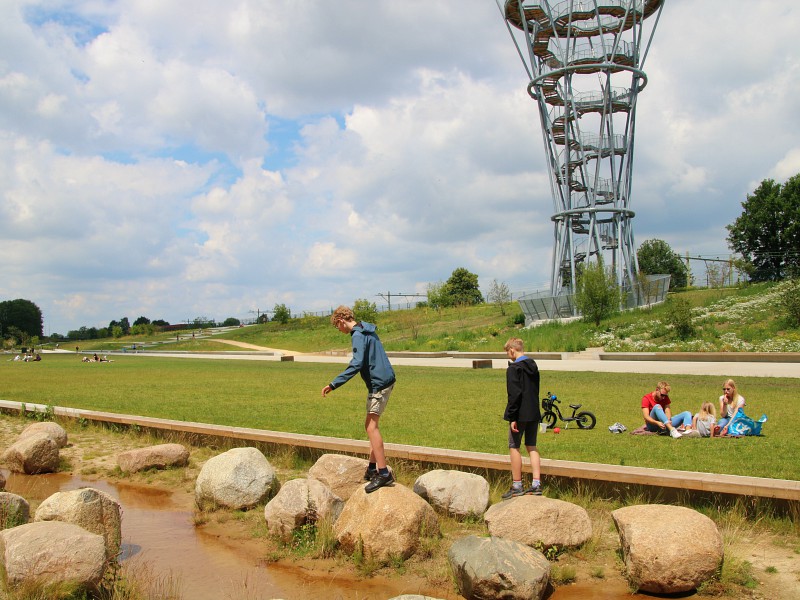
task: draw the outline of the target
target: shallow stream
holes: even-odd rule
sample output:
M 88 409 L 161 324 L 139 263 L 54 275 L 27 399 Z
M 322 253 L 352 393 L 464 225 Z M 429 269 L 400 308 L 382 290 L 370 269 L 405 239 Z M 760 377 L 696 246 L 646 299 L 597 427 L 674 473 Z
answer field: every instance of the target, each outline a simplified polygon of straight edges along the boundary
M 193 509 L 185 494 L 177 494 L 140 485 L 85 480 L 78 476 L 66 474 L 51 474 L 32 476 L 10 473 L 2 468 L 7 481 L 5 490 L 25 497 L 34 509 L 41 501 L 56 492 L 92 487 L 105 492 L 119 501 L 123 510 L 122 541 L 122 563 L 135 572 L 176 584 L 182 593 L 182 600 L 264 600 L 274 598 L 289 600 L 383 600 L 403 594 L 422 594 L 445 600 L 456 600 L 462 598 L 450 589 L 426 589 L 418 581 L 404 580 L 402 576 L 361 579 L 343 579 L 334 574 L 313 572 L 290 564 L 267 563 L 222 538 L 207 534 L 193 523 Z M 624 584 L 599 581 L 559 587 L 549 600 L 626 600 L 649 597 L 630 593 Z

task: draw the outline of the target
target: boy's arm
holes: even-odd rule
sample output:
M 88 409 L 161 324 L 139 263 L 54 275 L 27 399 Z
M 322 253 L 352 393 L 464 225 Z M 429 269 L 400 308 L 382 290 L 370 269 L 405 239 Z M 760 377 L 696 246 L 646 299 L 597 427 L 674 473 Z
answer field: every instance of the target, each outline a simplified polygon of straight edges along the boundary
M 346 369 L 335 378 L 328 386 L 332 390 L 342 386 L 360 371 L 366 358 L 365 353 L 365 336 L 358 331 L 354 331 L 352 335 L 353 356 Z
M 518 418 L 522 394 L 522 383 L 515 369 L 507 369 L 507 405 L 504 416 L 504 420 L 511 422 L 516 422 Z

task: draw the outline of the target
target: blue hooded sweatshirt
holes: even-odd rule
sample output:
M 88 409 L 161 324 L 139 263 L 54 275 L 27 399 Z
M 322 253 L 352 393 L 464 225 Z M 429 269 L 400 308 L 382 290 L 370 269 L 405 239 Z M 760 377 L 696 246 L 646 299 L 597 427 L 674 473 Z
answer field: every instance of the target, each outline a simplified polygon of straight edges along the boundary
M 365 322 L 360 322 L 353 327 L 351 332 L 352 350 L 353 356 L 347 368 L 330 383 L 330 388 L 335 389 L 343 385 L 359 372 L 369 392 L 373 393 L 384 389 L 395 383 L 395 374 L 380 340 L 375 332 L 376 325 Z

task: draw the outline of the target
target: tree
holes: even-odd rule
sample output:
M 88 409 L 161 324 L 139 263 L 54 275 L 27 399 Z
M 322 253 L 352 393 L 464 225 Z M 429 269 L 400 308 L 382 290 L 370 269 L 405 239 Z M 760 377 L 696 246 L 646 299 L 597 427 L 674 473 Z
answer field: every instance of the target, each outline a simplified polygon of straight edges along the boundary
M 257 316 L 257 318 L 256 322 L 259 324 L 264 324 L 270 321 L 269 320 L 267 313 L 261 313 L 261 314 Z
M 427 304 L 432 308 L 438 312 L 447 305 L 447 300 L 445 284 L 441 282 L 427 284 Z
M 637 260 L 640 272 L 648 275 L 671 274 L 670 288 L 683 288 L 687 286 L 689 269 L 678 254 L 674 252 L 667 242 L 657 239 L 650 239 L 641 244 L 637 252 Z
M 0 302 L 0 337 L 5 337 L 10 327 L 16 327 L 18 331 L 24 333 L 27 337 L 43 335 L 43 319 L 41 310 L 35 303 L 29 300 L 21 299 Z
M 285 304 L 281 303 L 282 304 L 276 304 L 273 310 L 273 320 L 278 322 L 282 324 L 287 324 L 291 316 L 290 310 Z
M 364 321 L 372 323 L 376 323 L 378 314 L 376 304 L 365 299 L 355 299 L 353 306 L 353 311 L 356 321 Z
M 462 304 L 468 305 L 483 304 L 483 298 L 478 285 L 478 276 L 470 272 L 465 268 L 461 267 L 454 270 L 445 284 L 445 291 L 448 306 L 454 306 Z
M 506 312 L 506 305 L 511 302 L 511 293 L 507 284 L 503 282 L 498 283 L 497 279 L 494 279 L 490 287 L 487 297 L 488 301 L 498 305 L 501 311 L 501 315 L 505 316 Z
M 730 225 L 726 227 L 729 233 L 727 240 L 729 247 L 754 265 L 752 281 L 777 281 L 797 272 L 800 267 L 800 173 L 781 185 L 770 179 L 763 180 L 752 195 L 747 195 L 746 201 L 742 203 L 743 213 Z
M 602 319 L 611 316 L 619 311 L 621 300 L 621 293 L 612 270 L 606 270 L 601 262 L 593 262 L 583 266 L 577 277 L 577 290 L 574 297 L 576 306 L 583 316 L 585 320 L 594 322 L 595 326 L 599 325 Z
M 228 327 L 235 326 L 239 326 L 241 323 L 239 319 L 234 317 L 229 317 L 224 320 L 223 325 L 224 326 Z
M 133 326 L 142 325 L 147 325 L 151 324 L 151 320 L 144 316 L 140 316 L 133 322 Z

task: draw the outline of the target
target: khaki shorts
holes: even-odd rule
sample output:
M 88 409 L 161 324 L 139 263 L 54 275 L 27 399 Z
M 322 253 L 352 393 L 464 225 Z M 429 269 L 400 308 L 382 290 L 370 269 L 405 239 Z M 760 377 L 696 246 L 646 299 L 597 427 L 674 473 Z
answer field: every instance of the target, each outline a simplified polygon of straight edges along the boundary
M 394 387 L 394 383 L 388 387 L 376 392 L 368 394 L 366 405 L 367 413 L 370 414 L 382 415 L 385 409 Z

